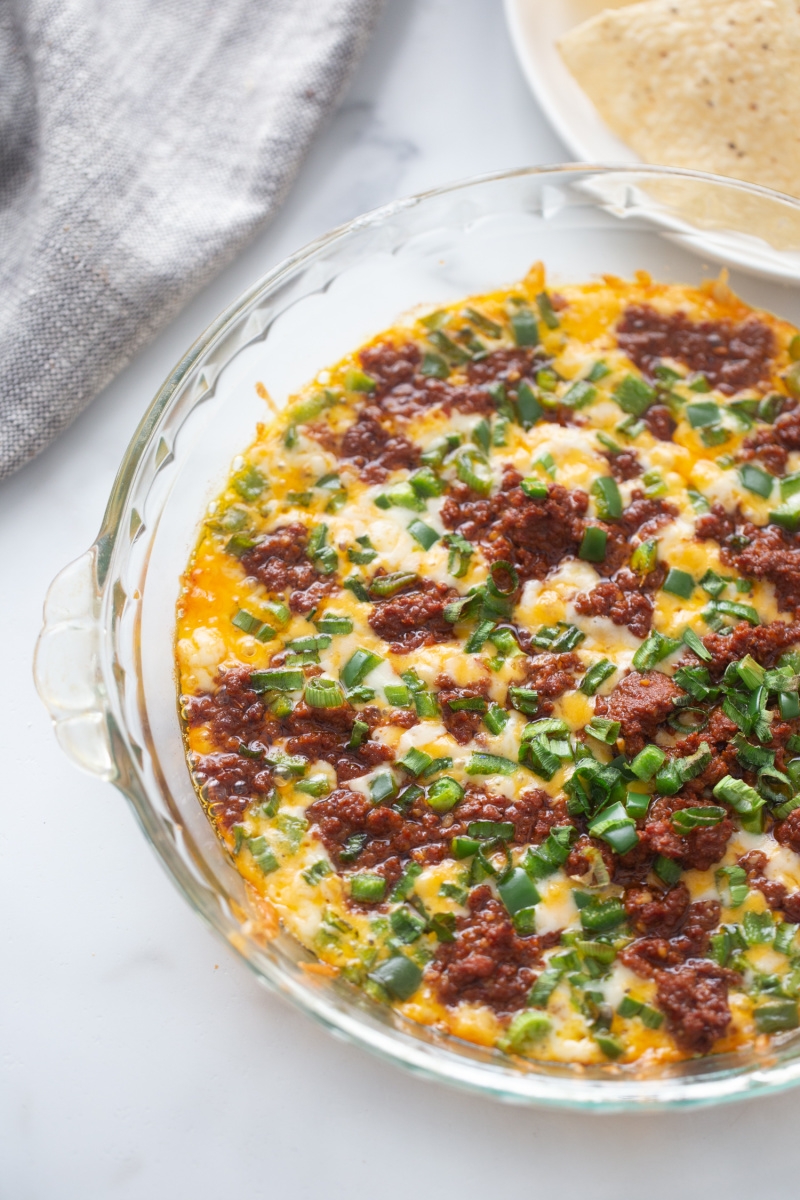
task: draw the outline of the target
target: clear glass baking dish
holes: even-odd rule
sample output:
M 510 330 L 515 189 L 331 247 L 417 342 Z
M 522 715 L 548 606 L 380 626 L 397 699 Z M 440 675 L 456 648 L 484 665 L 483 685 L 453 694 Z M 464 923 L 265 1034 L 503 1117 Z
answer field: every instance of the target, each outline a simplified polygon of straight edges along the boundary
M 660 1072 L 611 1065 L 591 1069 L 518 1061 L 415 1024 L 370 1000 L 348 984 L 305 971 L 310 956 L 288 935 L 266 929 L 263 914 L 251 911 L 242 881 L 212 832 L 189 781 L 179 726 L 173 658 L 173 623 L 180 578 L 208 503 L 223 486 L 232 461 L 270 414 L 254 385 L 262 382 L 278 407 L 316 372 L 389 325 L 399 313 L 418 304 L 442 303 L 514 282 L 539 258 L 546 262 L 550 282 L 646 270 L 659 280 L 696 282 L 729 267 L 731 284 L 746 299 L 800 324 L 800 204 L 786 196 L 716 178 L 671 169 L 566 166 L 516 171 L 460 183 L 378 209 L 312 243 L 257 282 L 211 325 L 180 361 L 147 411 L 120 468 L 96 543 L 60 573 L 49 590 L 36 658 L 36 682 L 64 750 L 79 766 L 113 783 L 125 795 L 165 869 L 196 912 L 244 958 L 262 982 L 335 1032 L 412 1071 L 508 1101 L 607 1110 L 688 1106 L 772 1092 L 800 1081 L 800 1038 L 789 1033 L 766 1050 L 694 1061 Z

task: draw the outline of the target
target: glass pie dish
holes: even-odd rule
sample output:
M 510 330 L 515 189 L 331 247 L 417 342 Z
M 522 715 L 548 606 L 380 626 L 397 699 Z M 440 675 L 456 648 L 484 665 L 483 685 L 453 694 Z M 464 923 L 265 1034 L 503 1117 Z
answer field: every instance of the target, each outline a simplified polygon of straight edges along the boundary
M 800 1035 L 779 1035 L 764 1048 L 682 1062 L 668 1068 L 566 1065 L 514 1059 L 415 1023 L 335 978 L 308 971 L 312 956 L 255 905 L 205 816 L 186 767 L 174 672 L 174 614 L 184 568 L 208 504 L 222 489 L 233 458 L 247 446 L 265 413 L 264 388 L 278 409 L 317 372 L 393 323 L 402 312 L 421 304 L 444 304 L 511 283 L 541 258 L 553 282 L 645 270 L 661 282 L 697 282 L 726 268 L 730 283 L 745 301 L 800 324 L 800 203 L 763 189 L 688 172 L 642 167 L 565 166 L 509 172 L 440 189 L 367 214 L 300 251 L 253 286 L 210 326 L 179 363 L 147 411 L 122 463 L 96 543 L 64 570 L 50 587 L 36 660 L 36 681 L 63 748 L 80 766 L 116 785 L 127 798 L 165 868 L 194 909 L 241 954 L 262 981 L 334 1031 L 413 1071 L 509 1101 L 607 1110 L 699 1104 L 769 1092 L 800 1081 Z

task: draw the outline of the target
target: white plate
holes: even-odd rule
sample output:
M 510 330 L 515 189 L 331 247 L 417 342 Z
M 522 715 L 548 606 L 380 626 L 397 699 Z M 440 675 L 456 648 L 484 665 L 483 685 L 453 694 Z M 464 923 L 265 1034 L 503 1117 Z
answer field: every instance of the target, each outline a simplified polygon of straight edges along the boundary
M 642 160 L 604 124 L 594 106 L 565 65 L 556 46 L 556 40 L 569 30 L 604 9 L 622 7 L 635 0 L 505 0 L 506 17 L 515 51 L 527 80 L 550 123 L 577 159 L 592 162 L 636 163 Z
M 637 0 L 505 0 L 505 12 L 513 45 L 526 78 L 546 116 L 577 160 L 591 163 L 638 164 L 643 161 L 605 125 L 594 106 L 565 65 L 556 46 L 557 38 L 603 9 L 623 7 Z M 637 208 L 666 229 L 681 244 L 708 259 L 771 278 L 779 277 L 796 282 L 800 277 L 800 252 L 796 251 L 797 233 L 791 251 L 759 241 L 742 234 L 713 229 L 685 218 L 678 209 L 669 210 L 654 202 L 645 189 L 637 198 Z M 608 196 L 610 205 L 620 204 L 620 196 Z M 768 189 L 758 189 L 774 196 Z

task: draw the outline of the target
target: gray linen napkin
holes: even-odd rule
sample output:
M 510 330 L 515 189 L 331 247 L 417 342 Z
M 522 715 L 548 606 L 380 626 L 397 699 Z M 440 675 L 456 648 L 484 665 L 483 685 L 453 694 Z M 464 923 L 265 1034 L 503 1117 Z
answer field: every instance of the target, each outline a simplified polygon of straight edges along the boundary
M 58 435 L 129 360 L 276 210 L 319 124 L 337 100 L 370 33 L 382 0 L 0 0 L 0 479 L 19 468 Z

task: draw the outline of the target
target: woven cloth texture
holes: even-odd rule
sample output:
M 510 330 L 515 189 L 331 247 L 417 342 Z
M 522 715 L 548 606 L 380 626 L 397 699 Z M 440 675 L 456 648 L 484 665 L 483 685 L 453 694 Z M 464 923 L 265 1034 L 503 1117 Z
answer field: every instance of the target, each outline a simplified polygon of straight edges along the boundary
M 211 278 L 273 214 L 281 202 L 319 124 L 335 105 L 372 29 L 382 0 L 0 0 L 0 479 L 17 470 L 54 439 L 199 288 Z

